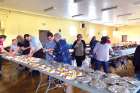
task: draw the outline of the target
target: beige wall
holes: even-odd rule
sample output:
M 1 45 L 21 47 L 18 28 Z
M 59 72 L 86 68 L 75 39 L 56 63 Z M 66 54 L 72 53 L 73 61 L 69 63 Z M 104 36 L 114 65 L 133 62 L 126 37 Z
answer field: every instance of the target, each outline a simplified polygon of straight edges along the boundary
M 89 23 L 85 23 L 87 28 L 83 29 L 80 27 L 81 23 L 80 21 L 75 21 L 67 19 L 60 18 L 50 17 L 39 16 L 31 14 L 18 12 L 5 10 L 0 10 L 0 20 L 2 23 L 2 28 L 4 28 L 5 29 L 4 34 L 6 34 L 8 37 L 6 41 L 5 45 L 10 45 L 11 41 L 11 39 L 15 38 L 18 35 L 25 35 L 23 34 L 28 33 L 32 35 L 37 37 L 39 36 L 38 34 L 40 29 L 43 30 L 41 29 L 49 30 L 54 33 L 58 32 L 59 29 L 63 30 L 62 31 L 62 36 L 67 39 L 68 42 L 71 43 L 76 39 L 76 34 L 80 33 L 83 34 L 84 39 L 88 42 L 90 41 L 91 37 L 88 37 L 92 34 L 89 35 L 89 32 L 92 33 L 98 37 L 99 40 L 103 32 L 106 32 L 112 39 L 112 27 L 96 24 Z
M 113 38 L 114 36 L 113 40 L 114 38 L 116 42 L 121 42 L 121 38 L 122 40 L 121 36 L 124 35 L 128 35 L 128 41 L 135 41 L 133 42 L 138 41 L 139 43 L 140 39 L 140 25 L 128 25 L 130 26 L 126 25 L 128 26 L 122 26 L 118 28 L 118 31 L 113 31 Z

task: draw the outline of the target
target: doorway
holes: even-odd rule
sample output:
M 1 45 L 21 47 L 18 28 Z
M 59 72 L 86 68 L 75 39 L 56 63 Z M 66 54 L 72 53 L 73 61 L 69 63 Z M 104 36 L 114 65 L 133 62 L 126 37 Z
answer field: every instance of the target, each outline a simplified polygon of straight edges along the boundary
M 48 30 L 39 30 L 39 39 L 41 42 L 44 48 L 45 46 L 45 45 L 47 41 L 47 36 L 48 32 L 51 32 Z

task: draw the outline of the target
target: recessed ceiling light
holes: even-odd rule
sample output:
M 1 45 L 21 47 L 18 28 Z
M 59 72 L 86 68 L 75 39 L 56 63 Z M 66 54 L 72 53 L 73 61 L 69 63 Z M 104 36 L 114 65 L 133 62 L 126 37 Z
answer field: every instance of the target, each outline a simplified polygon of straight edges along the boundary
M 116 9 L 118 8 L 117 4 L 116 6 L 113 6 L 101 9 L 101 11 L 106 11 Z
M 49 7 L 43 10 L 45 12 L 46 12 L 56 9 L 52 6 L 50 7 Z
M 117 15 L 117 17 L 129 16 L 133 14 L 131 13 L 127 13 L 123 14 Z
M 77 14 L 72 16 L 73 18 L 76 17 L 83 16 L 85 14 Z

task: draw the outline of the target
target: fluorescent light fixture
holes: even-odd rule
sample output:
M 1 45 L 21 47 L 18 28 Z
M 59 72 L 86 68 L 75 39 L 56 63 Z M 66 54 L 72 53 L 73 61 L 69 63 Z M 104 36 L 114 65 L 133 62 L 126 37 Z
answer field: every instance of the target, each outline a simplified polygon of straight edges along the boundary
M 77 14 L 75 15 L 71 16 L 73 17 L 77 17 L 85 15 L 83 14 Z
M 101 11 L 107 11 L 111 10 L 116 9 L 119 7 L 117 6 L 112 6 L 110 7 L 109 7 L 101 9 Z
M 130 20 L 140 20 L 140 18 L 135 18 L 133 19 L 127 19 Z
M 88 20 L 89 21 L 97 21 L 102 20 L 100 18 L 97 18 Z
M 84 0 L 74 0 L 74 3 L 78 3 Z
M 140 0 L 136 1 L 132 4 L 136 5 L 140 5 Z
M 68 9 L 67 7 L 68 11 L 67 9 L 68 13 L 68 16 L 72 16 L 76 14 L 78 14 L 78 3 L 74 3 L 73 0 L 68 0 L 68 7 L 67 5 Z
M 128 16 L 132 15 L 132 13 L 127 13 L 123 14 L 117 15 L 117 17 L 121 17 Z
M 52 10 L 55 9 L 52 5 L 51 7 L 49 7 L 45 9 L 44 8 L 44 12 L 47 12 Z
M 92 19 L 93 18 L 97 18 L 96 8 L 95 5 L 96 7 L 95 3 L 94 3 L 91 1 L 88 7 L 88 18 Z

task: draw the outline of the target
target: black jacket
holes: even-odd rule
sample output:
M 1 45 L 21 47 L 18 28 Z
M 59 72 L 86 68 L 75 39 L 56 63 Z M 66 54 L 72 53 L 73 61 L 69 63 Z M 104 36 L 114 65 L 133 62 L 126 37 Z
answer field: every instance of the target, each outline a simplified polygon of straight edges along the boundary
M 137 47 L 134 54 L 134 62 L 135 70 L 136 74 L 138 72 L 140 72 L 140 45 L 138 46 Z
M 30 52 L 30 48 L 27 47 L 30 47 L 30 42 L 26 40 L 24 40 L 23 45 L 24 48 L 29 48 L 25 50 L 23 50 L 22 54 L 25 55 L 29 54 Z

